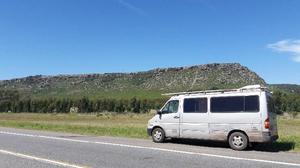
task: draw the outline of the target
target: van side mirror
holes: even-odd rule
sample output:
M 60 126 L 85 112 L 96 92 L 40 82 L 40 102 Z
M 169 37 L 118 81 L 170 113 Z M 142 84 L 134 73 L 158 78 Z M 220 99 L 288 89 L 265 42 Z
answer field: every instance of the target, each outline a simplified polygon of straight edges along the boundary
M 162 111 L 158 110 L 157 109 L 157 114 L 160 115 L 162 115 Z

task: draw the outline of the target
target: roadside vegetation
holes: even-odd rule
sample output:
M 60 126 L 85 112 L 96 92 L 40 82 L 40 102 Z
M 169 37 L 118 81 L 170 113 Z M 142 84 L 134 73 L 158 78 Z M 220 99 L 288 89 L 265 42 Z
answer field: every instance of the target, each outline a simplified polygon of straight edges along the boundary
M 278 129 L 280 138 L 279 139 L 274 145 L 281 150 L 291 149 L 292 150 L 300 152 L 300 115 L 296 116 L 290 117 L 282 117 L 282 116 L 278 118 Z
M 0 113 L 0 126 L 5 127 L 9 127 L 29 129 L 54 131 L 74 133 L 87 135 L 116 136 L 128 137 L 137 138 L 147 138 L 146 127 L 147 121 L 154 115 L 146 114 L 136 114 L 132 113 L 128 114 L 106 113 L 90 114 L 45 114 L 23 113 Z
M 88 135 L 109 136 L 116 136 L 136 138 L 148 138 L 146 130 L 147 121 L 154 115 L 147 113 L 143 114 L 127 113 L 120 114 L 114 113 L 104 113 L 82 114 L 51 114 L 17 113 L 0 113 L 0 126 L 5 127 L 9 127 L 39 130 L 56 131 Z M 300 152 L 300 118 L 283 117 L 281 115 L 278 119 L 278 126 L 280 139 L 275 143 L 262 147 L 269 151 L 291 151 Z

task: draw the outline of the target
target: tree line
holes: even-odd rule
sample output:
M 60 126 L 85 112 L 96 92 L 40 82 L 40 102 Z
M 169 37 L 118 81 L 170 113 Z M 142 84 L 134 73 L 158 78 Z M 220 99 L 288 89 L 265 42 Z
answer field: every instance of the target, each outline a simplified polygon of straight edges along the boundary
M 18 92 L 14 91 L 6 90 L 0 90 L 0 112 L 21 112 L 44 113 L 61 113 L 78 112 L 82 113 L 99 112 L 118 112 L 120 113 L 125 112 L 144 113 L 149 111 L 152 109 L 159 109 L 166 100 L 164 99 L 140 99 L 136 98 L 126 99 L 90 99 L 86 97 L 81 98 L 77 99 L 65 98 L 55 98 L 43 99 L 19 98 Z
M 19 92 L 12 90 L 0 90 L 0 112 L 21 112 L 44 113 L 62 113 L 77 112 L 81 113 L 102 112 L 116 112 L 120 113 L 125 112 L 144 113 L 149 111 L 152 109 L 159 109 L 164 103 L 167 99 L 141 99 L 137 98 L 125 99 L 90 99 L 86 97 L 81 98 L 77 99 L 67 98 L 54 98 L 42 99 L 20 98 Z M 300 94 L 292 94 L 278 90 L 273 92 L 273 96 L 276 112 L 279 114 L 285 112 L 300 112 Z
M 300 95 L 298 94 L 294 94 L 285 92 L 278 90 L 273 92 L 273 97 L 275 105 L 276 112 L 279 114 L 283 113 L 284 112 L 299 112 L 300 114 Z

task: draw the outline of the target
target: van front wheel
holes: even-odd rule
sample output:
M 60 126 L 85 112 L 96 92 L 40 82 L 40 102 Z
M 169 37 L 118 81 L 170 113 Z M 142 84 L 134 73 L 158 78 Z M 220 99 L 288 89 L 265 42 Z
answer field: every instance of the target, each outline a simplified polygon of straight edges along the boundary
M 153 142 L 158 143 L 159 143 L 163 142 L 165 138 L 165 134 L 163 130 L 160 128 L 155 128 L 152 132 L 152 136 Z
M 235 132 L 231 134 L 228 141 L 229 141 L 229 144 L 232 149 L 237 150 L 244 150 L 248 145 L 248 140 L 247 136 L 243 133 L 239 132 Z

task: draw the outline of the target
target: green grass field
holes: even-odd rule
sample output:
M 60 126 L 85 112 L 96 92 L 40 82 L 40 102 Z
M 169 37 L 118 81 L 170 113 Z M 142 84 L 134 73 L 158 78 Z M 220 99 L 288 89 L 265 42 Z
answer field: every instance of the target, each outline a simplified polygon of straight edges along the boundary
M 153 116 L 146 114 L 118 114 L 110 113 L 86 115 L 82 114 L 44 114 L 22 113 L 0 113 L 0 126 L 40 130 L 47 130 L 65 132 L 75 133 L 89 135 L 96 135 L 119 136 L 126 137 L 143 138 L 147 138 L 146 129 L 147 120 Z
M 278 126 L 279 136 L 280 136 L 279 140 L 275 143 L 276 147 L 281 148 L 291 148 L 292 150 L 300 152 L 300 118 L 294 119 L 288 119 L 281 117 L 279 117 L 278 120 Z
M 14 113 L 0 113 L 0 126 L 5 127 L 23 128 L 25 129 L 44 130 L 65 132 L 89 135 L 99 135 L 128 137 L 139 138 L 148 138 L 146 131 L 146 127 L 147 121 L 154 115 L 148 114 L 118 114 L 110 113 L 86 115 L 82 114 L 50 114 Z M 280 116 L 278 120 L 279 133 L 280 139 L 275 143 L 267 145 L 264 145 L 264 148 L 268 148 L 280 151 L 287 151 L 300 152 L 300 119 L 286 119 Z

